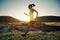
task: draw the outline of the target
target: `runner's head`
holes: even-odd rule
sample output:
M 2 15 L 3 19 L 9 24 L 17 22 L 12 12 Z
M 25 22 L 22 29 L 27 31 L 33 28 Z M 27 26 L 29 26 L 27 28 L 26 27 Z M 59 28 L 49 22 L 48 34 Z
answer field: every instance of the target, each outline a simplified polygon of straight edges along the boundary
M 35 6 L 35 4 L 29 4 L 28 8 L 31 9 L 33 9 L 31 8 Z

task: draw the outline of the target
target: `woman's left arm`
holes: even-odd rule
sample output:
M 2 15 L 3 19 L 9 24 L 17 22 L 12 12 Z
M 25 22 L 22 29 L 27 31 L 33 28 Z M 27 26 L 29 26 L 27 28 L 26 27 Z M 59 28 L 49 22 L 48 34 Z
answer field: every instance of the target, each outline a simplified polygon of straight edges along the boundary
M 35 11 L 37 13 L 36 17 L 38 17 L 38 11 L 34 9 L 32 10 Z

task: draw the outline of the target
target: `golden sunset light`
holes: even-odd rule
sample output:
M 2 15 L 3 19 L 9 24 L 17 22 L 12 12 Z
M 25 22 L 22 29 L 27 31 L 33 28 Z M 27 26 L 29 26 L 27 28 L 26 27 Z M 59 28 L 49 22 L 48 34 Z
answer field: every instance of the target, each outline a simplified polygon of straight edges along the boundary
M 28 16 L 24 14 L 23 14 L 21 15 L 19 16 L 21 17 L 15 17 L 20 19 L 18 20 L 24 21 L 28 21 L 26 22 L 30 21 L 30 20 L 29 16 Z M 36 13 L 34 13 L 34 19 L 36 17 Z

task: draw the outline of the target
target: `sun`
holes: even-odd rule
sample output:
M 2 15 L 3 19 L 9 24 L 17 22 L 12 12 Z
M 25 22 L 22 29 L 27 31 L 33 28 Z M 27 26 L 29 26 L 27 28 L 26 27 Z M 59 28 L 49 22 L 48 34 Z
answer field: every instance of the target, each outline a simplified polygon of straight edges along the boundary
M 30 17 L 24 14 L 24 11 L 21 11 L 21 14 L 18 10 L 18 13 L 15 13 L 14 16 L 12 14 L 12 17 L 15 17 L 15 18 L 20 20 L 23 21 L 29 22 L 30 21 Z M 34 11 L 33 16 L 34 14 L 34 19 L 36 17 L 36 13 Z M 29 16 L 28 10 L 27 13 Z
M 30 17 L 24 14 L 23 13 L 20 17 L 20 20 L 29 22 L 30 21 Z M 36 17 L 36 13 L 34 13 L 34 19 Z
M 20 17 L 20 20 L 29 22 L 30 20 L 28 16 L 23 15 L 23 17 Z

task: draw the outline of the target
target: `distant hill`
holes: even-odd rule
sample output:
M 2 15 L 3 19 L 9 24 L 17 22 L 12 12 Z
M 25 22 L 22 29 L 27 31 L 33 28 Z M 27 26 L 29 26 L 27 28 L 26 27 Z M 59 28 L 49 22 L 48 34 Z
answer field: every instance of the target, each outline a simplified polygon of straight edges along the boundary
M 40 22 L 60 22 L 60 16 L 41 16 L 43 17 L 39 17 L 36 19 Z
M 60 22 L 60 16 L 40 16 L 42 17 L 38 17 L 37 20 L 39 22 Z M 24 21 L 22 21 L 17 19 L 10 16 L 0 16 L 0 23 L 19 23 Z
M 15 18 L 8 16 L 0 16 L 0 23 L 20 23 L 21 21 Z

